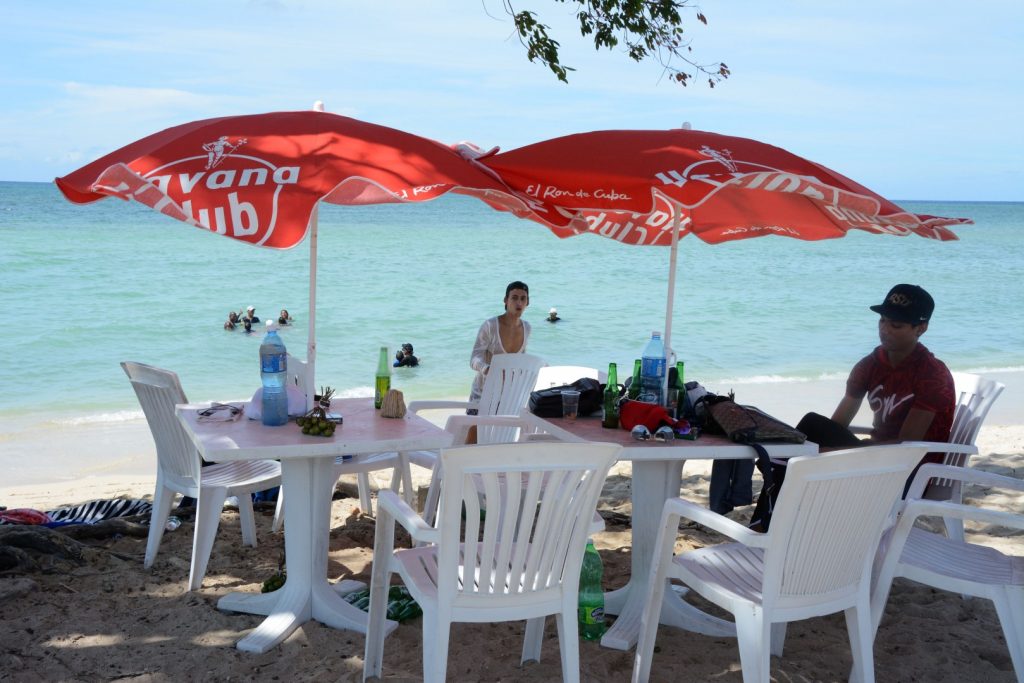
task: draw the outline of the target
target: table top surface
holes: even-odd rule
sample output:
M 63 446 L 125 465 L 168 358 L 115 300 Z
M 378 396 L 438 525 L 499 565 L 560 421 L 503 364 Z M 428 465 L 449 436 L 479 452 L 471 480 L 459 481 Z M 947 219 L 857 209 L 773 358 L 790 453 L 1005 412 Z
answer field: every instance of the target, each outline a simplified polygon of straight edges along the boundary
M 205 460 L 214 462 L 261 459 L 310 458 L 393 451 L 431 450 L 447 446 L 451 440 L 450 434 L 427 420 L 409 413 L 403 418 L 384 418 L 374 409 L 372 397 L 333 400 L 330 412 L 341 413 L 343 420 L 332 437 L 304 435 L 294 421 L 275 427 L 264 426 L 259 420 L 251 420 L 245 415 L 233 422 L 199 421 L 198 412 L 207 406 L 179 405 L 175 411 Z
M 607 429 L 602 427 L 602 421 L 599 416 L 579 417 L 574 420 L 559 418 L 540 418 L 524 410 L 522 417 L 542 430 L 565 440 L 615 443 L 623 447 L 619 460 L 654 461 L 695 459 L 753 459 L 757 453 L 747 445 L 735 443 L 723 436 L 702 434 L 695 440 L 677 439 L 663 442 L 654 440 L 640 441 L 633 439 L 629 431 L 622 429 Z M 818 454 L 818 445 L 809 441 L 802 444 L 786 443 L 762 443 L 771 457 L 784 458 Z

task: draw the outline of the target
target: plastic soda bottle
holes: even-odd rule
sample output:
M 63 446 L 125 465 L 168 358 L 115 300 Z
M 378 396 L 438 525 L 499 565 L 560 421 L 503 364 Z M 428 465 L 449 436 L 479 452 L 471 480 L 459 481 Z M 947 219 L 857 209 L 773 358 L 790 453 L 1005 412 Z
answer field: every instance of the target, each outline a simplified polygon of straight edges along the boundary
M 629 400 L 635 400 L 639 397 L 641 385 L 641 373 L 642 363 L 641 359 L 636 359 L 634 362 L 634 367 L 632 377 L 627 396 Z
M 617 429 L 619 425 L 619 410 L 618 403 L 619 395 L 617 377 L 617 366 L 614 362 L 609 364 L 606 387 L 603 396 L 603 416 L 602 427 L 612 429 Z
M 654 331 L 642 354 L 641 363 L 641 392 L 639 400 L 662 405 L 664 404 L 663 388 L 666 375 L 666 363 L 665 352 L 660 332 Z
M 598 640 L 604 635 L 606 628 L 604 617 L 604 596 L 602 588 L 603 564 L 591 538 L 589 538 L 583 560 L 579 585 L 578 604 L 578 613 L 579 631 L 582 638 L 591 641 Z
M 267 332 L 259 349 L 262 384 L 263 385 L 261 411 L 263 424 L 269 426 L 279 426 L 288 423 L 288 408 L 286 388 L 287 356 L 285 345 L 277 333 L 277 323 L 272 321 L 267 323 Z
M 391 369 L 387 347 L 381 347 L 375 381 L 375 392 L 374 405 L 376 409 L 380 409 L 385 396 L 390 389 L 391 377 Z

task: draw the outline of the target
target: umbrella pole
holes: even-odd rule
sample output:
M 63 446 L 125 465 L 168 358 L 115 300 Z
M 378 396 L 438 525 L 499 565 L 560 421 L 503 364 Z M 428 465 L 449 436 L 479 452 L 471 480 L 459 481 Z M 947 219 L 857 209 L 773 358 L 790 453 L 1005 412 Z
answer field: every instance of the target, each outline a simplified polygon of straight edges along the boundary
M 672 201 L 673 216 L 672 238 L 670 252 L 670 257 L 664 338 L 665 351 L 667 364 L 671 364 L 674 359 L 674 353 L 672 349 L 672 325 L 677 259 L 678 245 L 682 216 L 682 207 Z M 666 368 L 662 395 L 667 398 L 668 384 L 668 368 Z
M 318 223 L 318 205 L 313 208 L 310 218 L 309 228 L 310 238 L 309 283 L 308 333 L 306 367 L 306 411 L 312 410 L 315 391 L 316 336 L 315 331 L 316 297 Z

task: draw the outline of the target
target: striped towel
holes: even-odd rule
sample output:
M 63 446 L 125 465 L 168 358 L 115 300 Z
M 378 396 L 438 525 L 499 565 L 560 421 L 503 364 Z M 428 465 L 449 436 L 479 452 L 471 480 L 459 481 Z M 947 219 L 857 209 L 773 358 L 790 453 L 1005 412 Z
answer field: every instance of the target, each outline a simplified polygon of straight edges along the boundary
M 110 499 L 106 500 L 97 500 L 73 506 L 64 507 L 46 512 L 51 521 L 45 525 L 51 527 L 73 524 L 92 524 L 109 519 L 128 516 L 149 515 L 152 511 L 152 503 L 141 499 Z

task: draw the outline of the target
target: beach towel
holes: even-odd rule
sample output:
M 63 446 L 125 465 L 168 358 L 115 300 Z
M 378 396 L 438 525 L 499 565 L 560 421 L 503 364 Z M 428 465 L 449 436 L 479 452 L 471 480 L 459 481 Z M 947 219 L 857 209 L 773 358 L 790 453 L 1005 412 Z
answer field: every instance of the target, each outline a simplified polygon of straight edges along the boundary
M 150 515 L 152 511 L 152 503 L 141 499 L 110 499 L 106 500 L 96 500 L 77 505 L 63 507 L 44 513 L 49 517 L 49 521 L 43 523 L 49 527 L 54 527 L 73 524 L 92 524 L 109 519 L 131 516 Z

